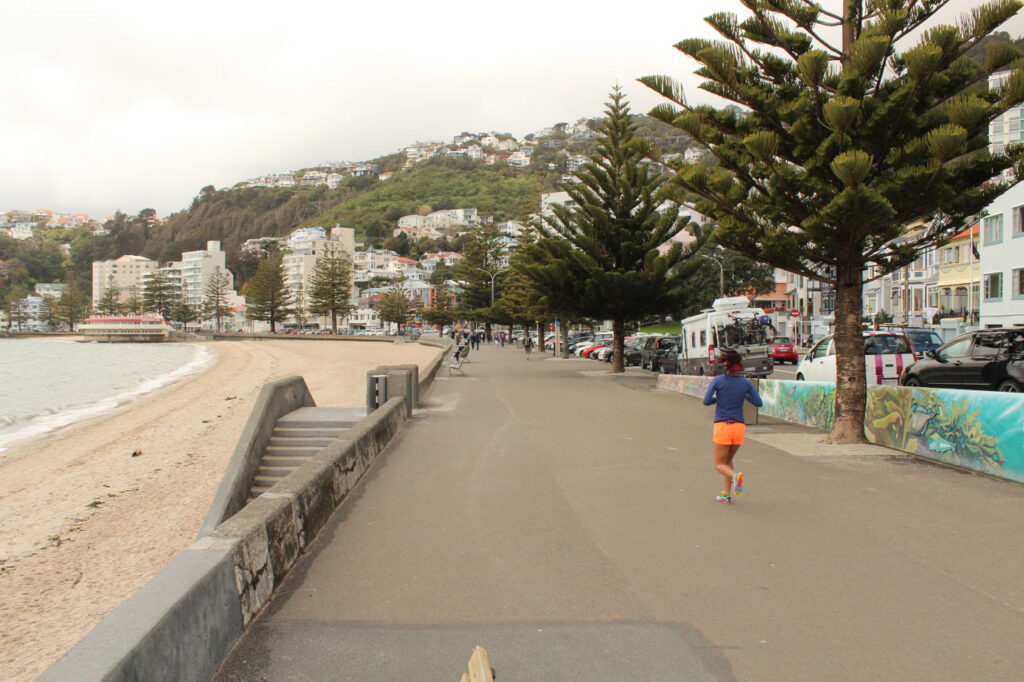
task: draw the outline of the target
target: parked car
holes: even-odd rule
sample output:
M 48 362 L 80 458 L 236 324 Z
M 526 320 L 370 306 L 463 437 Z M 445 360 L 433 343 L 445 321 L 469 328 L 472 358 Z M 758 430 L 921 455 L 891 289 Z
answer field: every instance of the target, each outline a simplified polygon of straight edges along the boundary
M 580 357 L 589 358 L 592 352 L 605 347 L 607 344 L 611 343 L 611 339 L 600 339 L 592 345 L 584 348 L 580 353 Z
M 926 351 L 923 358 L 905 369 L 900 382 L 906 386 L 919 386 L 1012 392 L 1022 392 L 1024 388 L 1024 328 L 979 330 L 957 337 L 938 349 Z
M 795 346 L 790 338 L 782 336 L 777 336 L 769 346 L 769 356 L 775 364 L 781 364 L 787 362 L 796 365 L 799 360 L 797 351 Z
M 865 331 L 863 334 L 865 346 L 866 385 L 897 385 L 905 367 L 914 363 L 913 346 L 904 334 L 886 331 Z M 833 335 L 828 335 L 815 343 L 798 365 L 796 371 L 796 380 L 818 381 L 836 383 L 836 358 Z
M 652 371 L 658 371 L 659 365 L 662 357 L 668 352 L 678 352 L 680 335 L 653 335 L 646 338 L 644 343 L 641 348 L 641 366 L 645 369 L 649 367 Z
M 646 334 L 640 334 L 627 339 L 624 344 L 623 359 L 623 363 L 625 367 L 632 366 L 640 366 L 642 362 L 642 347 L 648 335 Z

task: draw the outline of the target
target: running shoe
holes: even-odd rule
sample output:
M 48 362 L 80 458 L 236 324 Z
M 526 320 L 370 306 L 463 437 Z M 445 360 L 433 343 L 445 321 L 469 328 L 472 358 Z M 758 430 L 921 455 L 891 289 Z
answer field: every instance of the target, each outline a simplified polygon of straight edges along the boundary
M 743 472 L 736 472 L 734 475 L 732 489 L 732 496 L 740 496 L 743 492 Z
M 716 495 L 716 500 L 726 505 L 731 504 L 731 498 L 728 493 L 728 491 L 722 491 L 717 497 Z

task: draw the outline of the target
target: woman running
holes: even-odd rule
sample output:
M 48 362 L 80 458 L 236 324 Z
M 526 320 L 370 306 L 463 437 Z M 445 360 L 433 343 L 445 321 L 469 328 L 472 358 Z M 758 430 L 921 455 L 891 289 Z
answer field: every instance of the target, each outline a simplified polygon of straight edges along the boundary
M 725 366 L 725 373 L 714 377 L 708 387 L 703 400 L 704 405 L 715 404 L 713 441 L 715 469 L 723 475 L 725 488 L 715 499 L 724 504 L 731 504 L 733 497 L 743 493 L 743 473 L 734 471 L 733 459 L 744 439 L 745 425 L 743 414 L 743 403 L 745 399 L 758 408 L 762 405 L 762 400 L 753 384 L 739 374 L 742 370 L 742 358 L 736 350 L 727 349 L 719 352 L 717 361 Z

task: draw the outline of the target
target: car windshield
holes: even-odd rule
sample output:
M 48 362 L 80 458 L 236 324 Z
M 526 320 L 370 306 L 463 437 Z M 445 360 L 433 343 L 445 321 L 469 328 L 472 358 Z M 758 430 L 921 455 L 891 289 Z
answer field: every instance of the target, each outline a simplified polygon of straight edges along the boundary
M 777 336 L 774 340 L 774 344 L 778 345 L 779 344 L 790 344 L 791 340 L 787 337 L 781 336 Z
M 904 354 L 911 352 L 906 339 L 903 335 L 873 335 L 865 338 L 865 355 Z

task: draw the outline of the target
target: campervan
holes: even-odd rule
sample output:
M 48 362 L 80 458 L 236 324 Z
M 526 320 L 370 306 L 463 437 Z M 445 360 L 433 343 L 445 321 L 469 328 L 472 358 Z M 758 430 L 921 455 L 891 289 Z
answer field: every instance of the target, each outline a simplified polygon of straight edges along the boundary
M 748 297 L 736 296 L 716 299 L 711 307 L 682 321 L 682 334 L 677 370 L 680 374 L 697 375 L 716 375 L 724 371 L 716 357 L 718 349 L 729 348 L 738 351 L 743 358 L 744 375 L 750 377 L 765 378 L 772 372 L 773 366 L 769 353 L 769 343 L 774 335 L 762 308 L 751 307 Z

